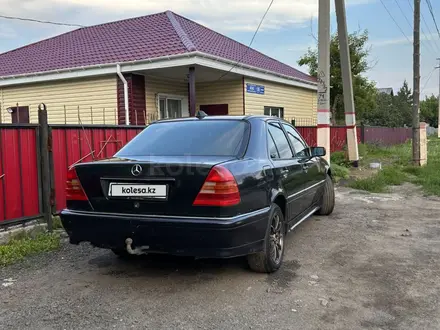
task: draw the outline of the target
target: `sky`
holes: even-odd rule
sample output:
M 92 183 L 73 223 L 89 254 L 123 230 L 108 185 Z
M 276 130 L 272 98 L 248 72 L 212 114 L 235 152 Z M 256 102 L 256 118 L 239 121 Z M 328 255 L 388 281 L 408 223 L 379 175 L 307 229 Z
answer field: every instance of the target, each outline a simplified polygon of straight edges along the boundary
M 120 1 L 100 0 L 0 0 L 0 15 L 13 16 L 84 25 L 92 25 L 170 10 L 202 24 L 245 44 L 249 43 L 270 1 L 266 0 L 128 0 Z M 413 0 L 346 0 L 348 30 L 351 32 L 365 29 L 369 31 L 369 44 L 371 48 L 369 58 L 372 67 L 367 74 L 368 78 L 376 82 L 378 88 L 392 87 L 396 92 L 406 79 L 412 88 L 413 82 L 412 67 L 412 40 Z M 297 62 L 309 47 L 316 47 L 318 4 L 318 0 L 275 0 L 262 25 L 251 47 L 307 73 L 307 67 L 298 67 Z M 438 95 L 439 70 L 433 71 L 437 63 L 436 58 L 440 57 L 440 39 L 428 8 L 426 0 L 422 0 L 421 43 L 421 81 L 422 97 L 433 94 Z M 31 43 L 66 32 L 75 28 L 0 18 L 0 53 Z M 440 29 L 440 4 L 438 0 L 431 0 L 435 16 Z M 333 3 L 331 29 L 334 33 L 337 29 Z M 385 7 L 389 10 L 396 23 L 391 18 Z

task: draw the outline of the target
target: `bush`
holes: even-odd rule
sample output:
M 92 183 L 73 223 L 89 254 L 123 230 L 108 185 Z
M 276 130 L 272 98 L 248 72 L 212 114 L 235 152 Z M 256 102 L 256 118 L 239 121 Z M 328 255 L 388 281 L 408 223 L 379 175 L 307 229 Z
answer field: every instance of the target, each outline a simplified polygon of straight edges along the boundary
M 339 151 L 331 153 L 330 157 L 330 161 L 332 165 L 335 164 L 341 166 L 347 167 L 351 167 L 350 162 L 347 160 L 346 155 L 344 151 Z
M 345 179 L 349 177 L 349 169 L 343 166 L 338 165 L 336 164 L 332 164 L 331 167 L 332 175 L 336 182 L 340 180 L 338 179 Z

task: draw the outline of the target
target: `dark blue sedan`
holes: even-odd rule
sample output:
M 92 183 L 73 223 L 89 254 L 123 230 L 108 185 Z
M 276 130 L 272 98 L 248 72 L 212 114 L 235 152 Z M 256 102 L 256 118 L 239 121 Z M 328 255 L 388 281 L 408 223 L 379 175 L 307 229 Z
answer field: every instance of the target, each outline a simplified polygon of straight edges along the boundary
M 251 269 L 258 272 L 274 272 L 282 265 L 285 235 L 313 214 L 328 215 L 333 211 L 335 201 L 331 170 L 328 163 L 321 158 L 326 152 L 324 148 L 308 146 L 295 128 L 288 123 L 275 117 L 259 116 L 226 116 L 210 117 L 202 115 L 196 117 L 159 121 L 150 125 L 110 159 L 78 164 L 69 170 L 67 182 L 67 208 L 60 213 L 62 221 L 73 245 L 84 241 L 98 247 L 110 249 L 122 258 L 142 254 L 161 253 L 202 258 L 225 258 L 246 256 Z

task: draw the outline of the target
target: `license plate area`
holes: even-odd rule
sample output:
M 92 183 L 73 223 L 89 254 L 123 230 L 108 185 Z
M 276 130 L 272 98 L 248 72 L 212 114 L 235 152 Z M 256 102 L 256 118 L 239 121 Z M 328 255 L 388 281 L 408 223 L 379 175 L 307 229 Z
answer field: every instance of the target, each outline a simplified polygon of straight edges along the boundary
M 107 196 L 111 199 L 127 199 L 150 200 L 159 200 L 163 201 L 167 200 L 168 196 L 168 185 L 164 184 L 148 183 L 130 183 L 110 182 L 108 187 L 108 191 Z

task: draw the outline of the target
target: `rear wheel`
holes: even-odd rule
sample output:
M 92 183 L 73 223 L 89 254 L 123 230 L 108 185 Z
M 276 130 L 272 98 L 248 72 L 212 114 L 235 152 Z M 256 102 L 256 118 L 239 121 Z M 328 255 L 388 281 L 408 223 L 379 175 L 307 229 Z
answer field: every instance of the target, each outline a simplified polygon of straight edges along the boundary
M 263 273 L 271 273 L 277 271 L 280 267 L 282 263 L 284 252 L 284 247 L 285 227 L 283 214 L 280 208 L 277 204 L 273 204 L 271 213 L 270 214 L 270 221 L 266 235 L 263 251 L 248 256 L 247 258 L 249 266 L 253 271 Z
M 320 208 L 317 212 L 317 214 L 322 215 L 330 215 L 333 211 L 335 204 L 335 195 L 333 182 L 330 176 L 328 174 L 325 181 L 323 194 L 321 199 Z

